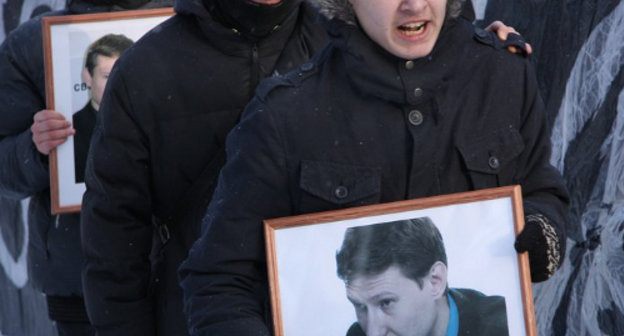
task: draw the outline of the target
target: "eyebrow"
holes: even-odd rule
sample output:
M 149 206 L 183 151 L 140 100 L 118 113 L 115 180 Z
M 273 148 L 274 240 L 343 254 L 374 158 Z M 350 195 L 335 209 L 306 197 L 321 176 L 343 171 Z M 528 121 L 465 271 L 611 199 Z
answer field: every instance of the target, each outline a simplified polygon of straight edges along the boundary
M 382 297 L 384 298 L 388 296 L 396 297 L 398 296 L 394 293 L 386 291 L 385 291 L 376 295 L 371 298 L 374 301 L 379 301 Z
M 353 304 L 362 304 L 361 302 L 352 297 L 348 295 L 347 294 L 347 299 Z
M 373 296 L 366 300 L 364 301 L 371 301 L 375 302 L 381 300 L 382 298 L 384 299 L 388 296 L 394 297 L 398 297 L 398 295 L 392 292 L 387 291 L 383 291 L 383 292 L 377 294 Z M 347 294 L 347 298 L 351 303 L 358 304 L 363 304 L 360 301 L 348 295 Z

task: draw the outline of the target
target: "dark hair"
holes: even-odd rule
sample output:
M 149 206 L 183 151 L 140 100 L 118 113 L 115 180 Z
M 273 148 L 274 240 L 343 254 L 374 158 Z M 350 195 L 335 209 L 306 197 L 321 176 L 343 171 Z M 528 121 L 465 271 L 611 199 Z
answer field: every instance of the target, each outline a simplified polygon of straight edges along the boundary
M 387 270 L 391 265 L 397 265 L 405 277 L 417 282 L 421 289 L 423 284 L 422 279 L 429 271 L 434 262 L 440 261 L 447 265 L 447 260 L 444 245 L 440 232 L 428 217 L 411 219 L 350 228 L 346 231 L 342 245 L 336 256 L 338 277 L 344 281 L 349 282 L 355 276 L 370 276 L 380 274 Z
M 97 56 L 114 57 L 118 57 L 133 44 L 132 40 L 121 34 L 107 34 L 97 40 L 90 45 L 87 50 L 85 60 L 85 66 L 92 77 L 93 75 L 93 71 L 97 64 Z

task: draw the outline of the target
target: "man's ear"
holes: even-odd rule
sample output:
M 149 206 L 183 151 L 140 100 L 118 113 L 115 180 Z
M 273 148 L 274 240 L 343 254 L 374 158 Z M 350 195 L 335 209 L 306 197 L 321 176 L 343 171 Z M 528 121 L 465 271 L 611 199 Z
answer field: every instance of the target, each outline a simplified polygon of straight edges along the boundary
M 92 77 L 87 68 L 88 67 L 83 67 L 82 74 L 81 72 L 81 77 L 82 81 L 86 84 L 89 89 L 92 87 Z
M 429 272 L 429 276 L 426 280 L 430 282 L 431 288 L 431 293 L 435 299 L 443 296 L 447 287 L 447 268 L 445 264 L 440 261 L 436 261 L 431 267 Z

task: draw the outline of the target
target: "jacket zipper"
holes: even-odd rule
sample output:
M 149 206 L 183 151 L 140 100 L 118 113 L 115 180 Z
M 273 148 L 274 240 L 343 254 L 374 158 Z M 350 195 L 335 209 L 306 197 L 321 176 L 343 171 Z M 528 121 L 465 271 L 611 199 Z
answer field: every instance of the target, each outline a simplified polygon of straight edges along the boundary
M 251 51 L 251 69 L 250 73 L 251 79 L 250 77 L 249 98 L 253 97 L 253 95 L 258 84 L 260 79 L 260 67 L 259 63 L 258 46 L 255 42 Z

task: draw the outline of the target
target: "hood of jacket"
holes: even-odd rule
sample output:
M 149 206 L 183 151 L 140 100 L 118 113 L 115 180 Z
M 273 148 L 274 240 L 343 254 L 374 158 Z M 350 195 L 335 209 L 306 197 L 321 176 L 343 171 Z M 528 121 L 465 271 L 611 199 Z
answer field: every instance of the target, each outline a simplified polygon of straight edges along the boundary
M 226 54 L 232 56 L 249 57 L 250 53 L 250 46 L 255 45 L 260 55 L 269 55 L 280 51 L 295 27 L 300 17 L 311 15 L 316 15 L 316 9 L 305 1 L 300 2 L 297 6 L 280 25 L 278 29 L 274 30 L 271 34 L 263 38 L 255 40 L 245 36 L 236 30 L 228 27 L 214 19 L 212 15 L 205 5 L 203 0 L 175 0 L 174 11 L 179 15 L 185 15 L 194 17 L 202 31 L 204 37 L 214 46 Z
M 203 0 L 205 7 L 207 7 L 213 17 L 229 28 L 233 28 L 237 30 L 242 34 L 251 39 L 258 40 L 266 37 L 272 33 L 275 28 L 279 27 L 290 14 L 298 8 L 300 0 L 282 0 L 275 4 L 262 4 L 249 0 Z
M 200 21 L 213 21 L 227 29 L 232 30 L 248 39 L 258 41 L 263 40 L 271 35 L 276 31 L 284 27 L 288 26 L 289 19 L 293 18 L 300 9 L 302 0 L 284 0 L 280 4 L 272 6 L 255 4 L 251 1 L 247 0 L 177 0 L 174 7 L 176 12 L 180 14 L 195 15 Z
M 173 0 L 67 0 L 66 5 L 71 14 L 82 14 L 115 11 L 138 9 L 142 9 L 166 7 L 172 6 Z

